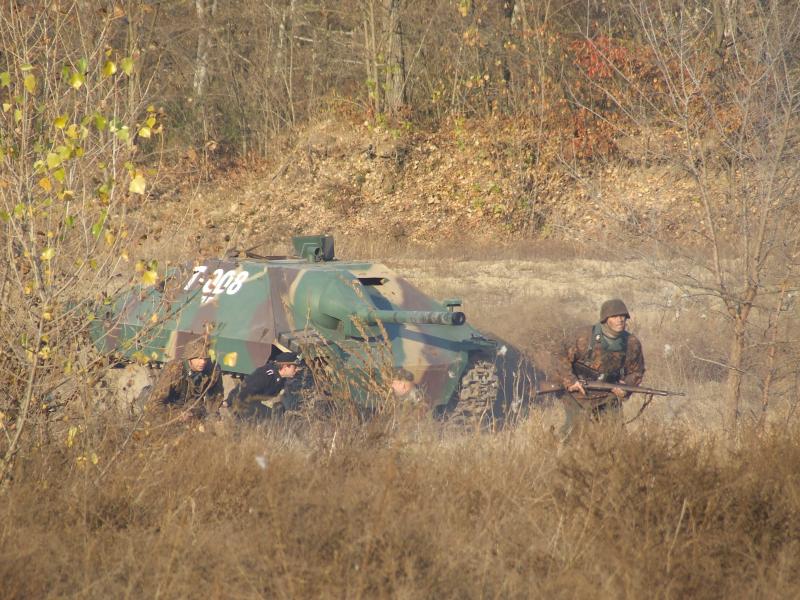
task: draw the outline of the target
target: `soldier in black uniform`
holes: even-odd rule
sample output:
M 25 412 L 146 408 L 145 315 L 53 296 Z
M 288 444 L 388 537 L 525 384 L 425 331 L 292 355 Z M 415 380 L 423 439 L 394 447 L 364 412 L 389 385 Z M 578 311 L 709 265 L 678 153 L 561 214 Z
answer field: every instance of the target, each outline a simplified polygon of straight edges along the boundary
M 298 356 L 292 352 L 281 352 L 273 359 L 246 376 L 240 385 L 232 391 L 228 398 L 228 405 L 232 407 L 234 414 L 240 419 L 258 423 L 270 418 L 282 414 L 285 408 L 283 404 L 283 395 L 286 381 L 296 376 L 300 368 L 301 362 Z
M 199 337 L 192 340 L 185 345 L 183 353 L 185 358 L 172 360 L 164 367 L 151 390 L 145 390 L 152 408 L 170 411 L 183 411 L 183 418 L 203 418 L 216 415 L 224 396 L 223 382 L 219 365 L 210 359 L 205 338 Z

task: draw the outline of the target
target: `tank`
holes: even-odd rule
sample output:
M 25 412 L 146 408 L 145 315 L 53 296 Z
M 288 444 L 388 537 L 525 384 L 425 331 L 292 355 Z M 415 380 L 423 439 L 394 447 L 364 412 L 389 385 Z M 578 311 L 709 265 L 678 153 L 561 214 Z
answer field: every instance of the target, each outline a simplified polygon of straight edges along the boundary
M 248 252 L 222 259 L 210 259 L 170 271 L 159 285 L 134 287 L 121 294 L 92 322 L 91 335 L 96 348 L 123 360 L 157 365 L 182 356 L 185 343 L 201 334 L 208 337 L 213 356 L 226 374 L 239 378 L 250 373 L 279 351 L 292 350 L 302 355 L 317 388 L 332 390 L 336 379 L 357 402 L 370 402 L 370 389 L 382 385 L 393 368 L 403 368 L 412 373 L 421 395 L 437 415 L 471 419 L 498 416 L 514 401 L 500 381 L 508 354 L 506 345 L 485 336 L 468 324 L 459 299 L 438 301 L 427 296 L 401 276 L 380 263 L 336 260 L 331 235 L 293 237 L 294 256 L 258 256 Z

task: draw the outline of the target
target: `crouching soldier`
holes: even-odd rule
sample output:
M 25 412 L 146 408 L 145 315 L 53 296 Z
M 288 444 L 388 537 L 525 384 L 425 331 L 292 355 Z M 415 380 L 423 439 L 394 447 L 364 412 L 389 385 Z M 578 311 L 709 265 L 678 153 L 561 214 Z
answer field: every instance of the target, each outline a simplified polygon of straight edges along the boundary
M 227 401 L 233 412 L 240 419 L 255 423 L 259 423 L 272 417 L 280 416 L 285 410 L 283 399 L 286 381 L 296 376 L 301 366 L 301 362 L 298 356 L 292 352 L 282 352 L 273 359 L 246 376 L 239 386 L 231 391 Z
M 391 388 L 395 398 L 407 402 L 412 405 L 418 405 L 422 400 L 421 395 L 415 383 L 413 373 L 406 369 L 401 367 L 396 367 L 392 372 Z
M 219 365 L 210 359 L 205 338 L 199 337 L 187 343 L 183 350 L 183 358 L 171 360 L 161 371 L 153 387 L 149 390 L 147 399 L 152 408 L 178 413 L 182 420 L 193 418 L 202 419 L 206 417 L 216 415 L 224 397 L 223 382 Z

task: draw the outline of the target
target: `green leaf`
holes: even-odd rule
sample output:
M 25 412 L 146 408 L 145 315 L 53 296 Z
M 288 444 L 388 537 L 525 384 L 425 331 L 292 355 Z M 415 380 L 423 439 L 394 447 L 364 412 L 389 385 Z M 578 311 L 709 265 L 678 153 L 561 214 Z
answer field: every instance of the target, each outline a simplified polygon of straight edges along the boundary
M 102 231 L 108 214 L 105 210 L 101 212 L 100 218 L 94 223 L 91 229 L 91 233 L 95 238 L 99 237 L 99 236 Z
M 140 174 L 136 174 L 131 181 L 129 187 L 129 191 L 132 193 L 141 195 L 145 193 L 146 185 L 145 178 Z
M 28 63 L 26 63 L 20 67 L 20 70 L 23 72 L 31 71 L 34 68 L 32 64 Z
M 11 216 L 7 211 L 0 211 L 0 220 L 7 222 L 10 220 Z
M 6 71 L 2 72 L 0 72 L 0 86 L 4 87 L 8 87 L 10 84 L 11 79 L 10 77 L 10 73 Z
M 68 147 L 64 145 L 60 145 L 55 149 L 60 158 L 62 162 L 68 160 L 72 155 L 72 151 L 71 147 Z
M 84 75 L 78 72 L 73 72 L 70 77 L 69 81 L 69 85 L 74 89 L 78 89 L 84 84 L 85 80 Z
M 55 169 L 61 164 L 62 160 L 58 154 L 52 152 L 48 154 L 46 160 L 48 169 Z
M 71 228 L 74 226 L 75 220 L 74 216 L 73 215 L 69 215 L 64 219 L 64 223 L 67 227 Z
M 25 88 L 30 94 L 34 94 L 36 90 L 37 85 L 37 81 L 35 75 L 31 73 L 31 74 L 26 75 L 23 81 L 23 84 Z
M 128 76 L 132 74 L 134 66 L 133 60 L 129 57 L 126 57 L 121 60 L 120 65 L 124 73 Z
M 65 179 L 66 174 L 64 168 L 58 168 L 53 172 L 53 176 L 59 183 L 63 183 Z
M 123 126 L 123 127 L 119 129 L 115 132 L 117 137 L 122 141 L 128 141 L 130 138 L 130 134 L 129 129 L 127 126 Z
M 86 74 L 88 70 L 88 62 L 86 58 L 82 58 L 77 61 L 77 66 L 76 64 L 78 71 L 82 74 Z
M 95 114 L 94 118 L 94 122 L 95 128 L 99 131 L 103 131 L 108 127 L 108 122 L 106 118 L 99 114 Z
M 14 216 L 17 218 L 21 218 L 24 216 L 25 210 L 25 205 L 22 203 L 18 203 L 14 208 Z

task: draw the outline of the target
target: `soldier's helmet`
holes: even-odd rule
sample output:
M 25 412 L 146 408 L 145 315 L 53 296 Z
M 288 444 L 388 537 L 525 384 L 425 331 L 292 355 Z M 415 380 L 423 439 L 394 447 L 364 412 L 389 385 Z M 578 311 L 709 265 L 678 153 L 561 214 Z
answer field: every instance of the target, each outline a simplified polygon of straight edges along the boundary
M 396 380 L 414 382 L 414 376 L 412 372 L 407 369 L 401 367 L 393 368 L 392 375 L 393 379 Z
M 610 299 L 603 303 L 600 310 L 600 322 L 604 323 L 609 317 L 623 315 L 630 319 L 630 315 L 624 302 L 620 299 Z
M 196 358 L 205 358 L 208 356 L 206 339 L 201 336 L 192 339 L 184 345 L 183 353 L 183 357 L 187 359 Z

